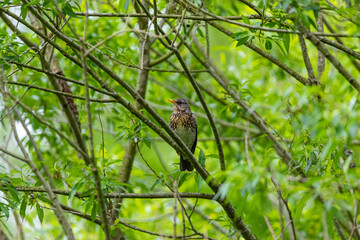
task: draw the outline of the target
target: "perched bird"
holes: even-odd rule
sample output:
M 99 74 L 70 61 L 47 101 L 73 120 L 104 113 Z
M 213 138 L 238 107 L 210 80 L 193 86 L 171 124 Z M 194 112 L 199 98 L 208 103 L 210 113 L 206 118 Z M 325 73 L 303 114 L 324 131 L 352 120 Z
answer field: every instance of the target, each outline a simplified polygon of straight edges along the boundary
M 167 99 L 173 103 L 173 112 L 171 115 L 169 124 L 170 128 L 174 130 L 191 151 L 194 154 L 197 142 L 197 123 L 195 115 L 191 111 L 189 103 L 183 99 Z M 180 170 L 183 171 L 187 170 L 191 172 L 194 168 L 189 160 L 184 157 L 180 154 Z

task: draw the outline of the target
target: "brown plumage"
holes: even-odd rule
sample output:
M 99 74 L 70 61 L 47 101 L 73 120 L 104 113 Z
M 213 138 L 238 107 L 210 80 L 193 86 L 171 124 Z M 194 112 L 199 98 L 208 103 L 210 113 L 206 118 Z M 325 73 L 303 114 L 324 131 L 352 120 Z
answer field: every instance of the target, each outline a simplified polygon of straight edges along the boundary
M 190 107 L 187 101 L 183 99 L 169 99 L 169 101 L 173 103 L 174 109 L 173 113 L 171 115 L 169 125 L 176 133 L 194 154 L 197 142 L 197 123 L 195 115 L 191 111 Z M 180 156 L 180 170 L 183 171 L 187 170 L 191 172 L 194 168 L 189 160 L 185 158 L 180 154 L 178 153 Z

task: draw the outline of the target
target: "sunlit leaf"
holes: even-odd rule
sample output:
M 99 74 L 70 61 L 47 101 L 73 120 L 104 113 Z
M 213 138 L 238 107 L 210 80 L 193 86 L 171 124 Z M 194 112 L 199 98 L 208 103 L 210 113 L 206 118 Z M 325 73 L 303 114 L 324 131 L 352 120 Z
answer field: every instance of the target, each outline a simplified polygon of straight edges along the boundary
M 44 213 L 44 212 L 42 208 L 39 204 L 36 204 L 36 208 L 38 216 L 40 223 L 43 223 Z
M 205 155 L 202 149 L 200 149 L 198 160 L 202 167 L 205 167 L 205 159 L 206 161 Z
M 22 219 L 24 218 L 26 214 L 27 200 L 28 199 L 24 199 L 21 201 L 20 210 L 20 215 Z

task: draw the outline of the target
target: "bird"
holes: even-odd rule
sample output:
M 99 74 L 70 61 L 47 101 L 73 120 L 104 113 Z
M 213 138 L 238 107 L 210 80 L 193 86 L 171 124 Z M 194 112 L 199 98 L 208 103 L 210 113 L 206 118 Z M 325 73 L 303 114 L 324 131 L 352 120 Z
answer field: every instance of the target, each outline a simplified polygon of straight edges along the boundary
M 195 115 L 191 111 L 189 103 L 184 99 L 179 98 L 177 99 L 168 99 L 173 105 L 173 112 L 170 117 L 169 125 L 171 129 L 175 131 L 175 132 L 187 146 L 194 154 L 197 143 L 197 121 Z M 179 153 L 180 157 L 180 169 L 182 172 L 186 170 L 192 172 L 194 168 L 190 161 Z

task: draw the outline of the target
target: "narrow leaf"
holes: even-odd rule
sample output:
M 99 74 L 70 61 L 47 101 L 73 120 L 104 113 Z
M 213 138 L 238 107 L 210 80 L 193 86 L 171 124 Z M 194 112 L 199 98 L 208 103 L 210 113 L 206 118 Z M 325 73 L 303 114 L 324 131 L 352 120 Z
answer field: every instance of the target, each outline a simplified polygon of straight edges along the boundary
M 238 32 L 233 34 L 232 36 L 234 40 L 239 40 L 241 38 L 246 37 L 244 36 L 248 35 L 248 31 L 241 31 L 243 32 Z
M 3 214 L 4 214 L 7 219 L 9 218 L 9 210 L 8 209 L 4 204 L 0 203 L 0 209 Z
M 246 43 L 249 38 L 249 36 L 244 36 L 246 37 L 241 38 L 238 42 L 236 46 L 237 47 Z
M 124 4 L 124 7 L 125 11 L 128 11 L 129 3 L 131 1 L 127 0 L 126 0 Z
M 271 50 L 272 48 L 272 43 L 268 40 L 266 40 L 265 45 L 265 47 L 267 50 Z
M 63 10 L 63 13 L 71 17 L 78 18 L 79 18 L 73 10 L 71 5 L 68 3 L 66 3 L 62 10 Z
M 76 193 L 77 191 L 77 190 L 81 188 L 84 183 L 81 179 L 80 181 L 75 184 L 71 190 L 69 197 L 70 202 Z
M 143 140 L 145 144 L 148 148 L 152 148 L 151 147 L 152 140 L 150 138 L 146 137 L 144 137 Z
M 20 206 L 20 215 L 23 220 L 26 214 L 27 200 L 28 199 L 23 199 Z
M 13 197 L 16 202 L 20 202 L 19 195 L 19 194 L 16 188 L 10 184 L 8 185 L 7 186 L 9 191 L 12 197 Z
M 247 17 L 243 15 L 242 18 L 243 22 L 246 24 L 250 25 L 251 24 L 249 18 L 247 18 Z
M 306 194 L 301 200 L 297 202 L 295 210 L 294 222 L 297 223 L 298 223 L 299 220 L 302 212 L 307 202 L 311 196 L 310 194 Z
M 92 209 L 91 216 L 92 221 L 95 221 L 97 214 L 97 204 L 95 201 Z
M 182 172 L 179 177 L 178 184 L 178 188 L 180 188 L 180 186 L 184 183 L 186 179 L 189 174 L 190 173 L 185 172 Z
M 198 160 L 202 167 L 205 167 L 205 159 L 206 161 L 205 155 L 202 149 L 200 149 Z
M 289 53 L 290 39 L 290 34 L 283 34 L 282 38 L 283 42 L 283 44 L 287 52 L 288 53 Z
M 150 191 L 154 191 L 153 190 L 158 183 L 160 183 L 160 179 L 156 179 L 156 180 L 152 186 L 151 185 Z
M 95 195 L 91 195 L 91 196 L 87 202 L 85 208 L 85 213 L 87 213 L 87 212 L 93 204 L 94 203 L 94 199 Z
M 38 217 L 41 223 L 43 222 L 44 212 L 42 208 L 41 208 L 39 204 L 36 204 L 36 206 Z

